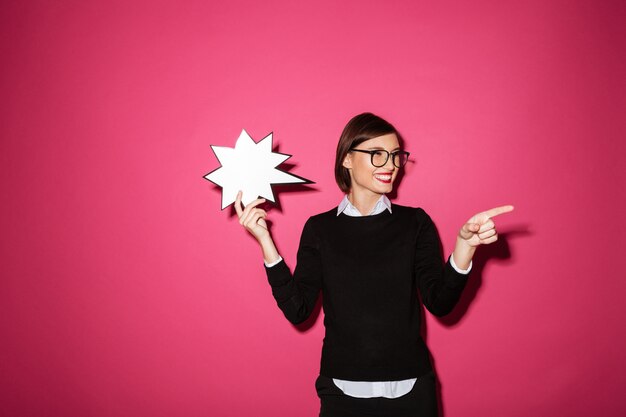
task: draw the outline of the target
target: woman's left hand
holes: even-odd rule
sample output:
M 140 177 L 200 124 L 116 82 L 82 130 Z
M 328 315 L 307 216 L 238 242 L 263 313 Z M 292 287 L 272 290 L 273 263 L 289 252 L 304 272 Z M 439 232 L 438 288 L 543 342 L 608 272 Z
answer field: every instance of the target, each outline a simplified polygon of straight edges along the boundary
M 493 222 L 492 218 L 503 213 L 511 212 L 514 208 L 511 204 L 490 209 L 472 216 L 460 230 L 459 237 L 471 247 L 476 247 L 482 244 L 489 244 L 495 242 L 498 238 L 494 222 Z

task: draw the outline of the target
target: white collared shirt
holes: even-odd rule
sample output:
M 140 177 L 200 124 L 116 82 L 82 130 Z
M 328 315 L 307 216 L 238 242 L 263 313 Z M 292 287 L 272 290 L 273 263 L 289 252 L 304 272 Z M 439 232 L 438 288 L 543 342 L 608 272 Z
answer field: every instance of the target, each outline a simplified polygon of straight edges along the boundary
M 364 216 L 349 200 L 346 194 L 338 206 L 337 215 L 343 213 L 349 216 L 356 217 Z M 383 194 L 378 200 L 368 215 L 373 215 L 381 213 L 386 209 L 391 213 L 392 213 L 391 203 L 387 196 Z

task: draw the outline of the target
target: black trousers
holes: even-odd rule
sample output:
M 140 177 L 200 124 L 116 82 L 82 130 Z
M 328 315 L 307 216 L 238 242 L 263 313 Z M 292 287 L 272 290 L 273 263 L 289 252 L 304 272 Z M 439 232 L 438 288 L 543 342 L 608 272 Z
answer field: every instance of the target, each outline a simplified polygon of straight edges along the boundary
M 331 378 L 320 375 L 315 382 L 317 394 L 321 402 L 321 407 L 319 417 L 427 417 L 438 417 L 438 411 L 436 388 L 436 377 L 433 371 L 418 377 L 411 391 L 403 396 L 392 399 L 382 397 L 374 398 L 357 398 L 346 395 L 335 385 Z

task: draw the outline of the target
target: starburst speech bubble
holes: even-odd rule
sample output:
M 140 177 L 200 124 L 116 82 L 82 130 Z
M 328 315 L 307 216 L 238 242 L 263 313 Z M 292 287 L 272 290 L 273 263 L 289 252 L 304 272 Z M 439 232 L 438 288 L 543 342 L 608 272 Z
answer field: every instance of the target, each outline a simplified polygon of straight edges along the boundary
M 235 202 L 238 191 L 243 190 L 242 201 L 245 206 L 260 196 L 270 201 L 275 202 L 271 184 L 279 184 L 314 183 L 306 179 L 275 168 L 291 157 L 291 155 L 272 152 L 272 145 L 273 133 L 269 134 L 256 144 L 244 128 L 237 140 L 234 148 L 210 145 L 220 163 L 221 167 L 205 175 L 204 178 L 221 187 L 222 191 L 222 210 Z

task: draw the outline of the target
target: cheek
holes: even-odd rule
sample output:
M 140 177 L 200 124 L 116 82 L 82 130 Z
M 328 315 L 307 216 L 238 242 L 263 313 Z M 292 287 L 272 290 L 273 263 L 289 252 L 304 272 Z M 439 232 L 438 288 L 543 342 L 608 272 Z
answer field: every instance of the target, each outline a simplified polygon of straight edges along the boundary
M 357 178 L 363 178 L 367 176 L 371 176 L 372 174 L 372 170 L 360 163 L 354 163 L 353 161 L 353 175 Z

